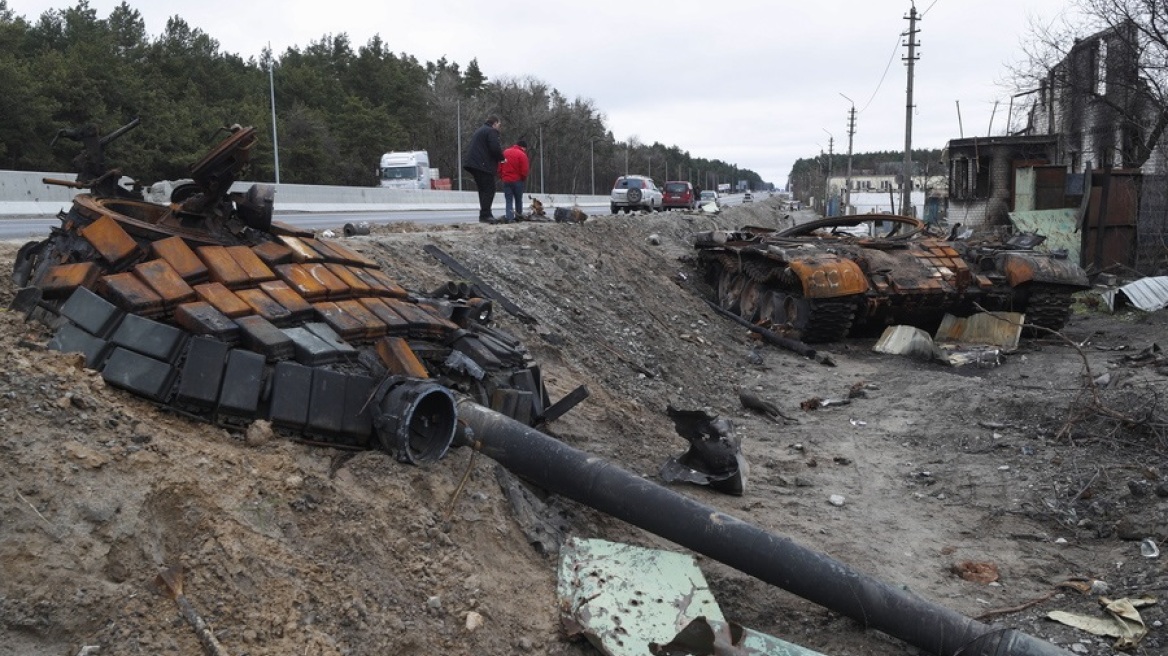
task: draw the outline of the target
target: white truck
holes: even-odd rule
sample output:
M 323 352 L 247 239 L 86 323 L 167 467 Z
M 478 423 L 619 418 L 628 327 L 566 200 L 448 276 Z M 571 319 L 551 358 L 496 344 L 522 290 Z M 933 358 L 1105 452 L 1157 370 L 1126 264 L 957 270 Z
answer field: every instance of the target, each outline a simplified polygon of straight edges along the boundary
M 430 168 L 428 155 L 428 151 L 408 151 L 404 152 L 389 152 L 382 155 L 378 172 L 380 187 L 398 189 L 431 189 L 437 176 L 436 170 Z

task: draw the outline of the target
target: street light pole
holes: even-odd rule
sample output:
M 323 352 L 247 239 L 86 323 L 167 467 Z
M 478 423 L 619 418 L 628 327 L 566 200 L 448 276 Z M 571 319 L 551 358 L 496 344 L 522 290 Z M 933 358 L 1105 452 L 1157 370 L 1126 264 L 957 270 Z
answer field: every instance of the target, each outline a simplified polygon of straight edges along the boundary
M 280 185 L 280 170 L 278 152 L 276 113 L 274 91 L 274 81 L 273 76 L 274 60 L 271 56 L 271 48 L 269 42 L 269 58 L 268 67 L 269 71 L 270 99 L 272 118 L 272 133 L 274 160 L 275 176 L 275 183 Z
M 591 189 L 591 195 L 596 196 L 595 187 L 594 145 L 595 138 L 590 138 L 590 167 Z
M 460 97 L 456 101 L 456 138 L 457 160 L 455 165 L 458 170 L 458 187 L 459 191 L 463 191 L 463 173 L 462 164 L 461 145 L 462 141 L 461 136 L 461 125 L 460 102 Z
M 544 194 L 544 144 L 542 138 L 542 124 L 541 124 L 538 131 L 540 148 L 540 193 Z

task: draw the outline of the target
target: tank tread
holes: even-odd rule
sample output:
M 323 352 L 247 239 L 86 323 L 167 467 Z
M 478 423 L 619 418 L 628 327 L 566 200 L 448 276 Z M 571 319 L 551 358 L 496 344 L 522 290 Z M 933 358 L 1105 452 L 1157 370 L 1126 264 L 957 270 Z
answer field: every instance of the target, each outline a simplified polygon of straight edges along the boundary
M 809 343 L 821 343 L 837 341 L 846 337 L 850 333 L 856 310 L 855 300 L 849 297 L 842 299 L 833 299 L 829 300 L 817 299 L 808 301 L 810 312 L 806 326 L 802 330 L 802 341 Z
M 1057 286 L 1039 285 L 1032 289 L 1027 302 L 1025 311 L 1027 323 L 1053 331 L 1061 330 L 1069 320 L 1074 290 Z

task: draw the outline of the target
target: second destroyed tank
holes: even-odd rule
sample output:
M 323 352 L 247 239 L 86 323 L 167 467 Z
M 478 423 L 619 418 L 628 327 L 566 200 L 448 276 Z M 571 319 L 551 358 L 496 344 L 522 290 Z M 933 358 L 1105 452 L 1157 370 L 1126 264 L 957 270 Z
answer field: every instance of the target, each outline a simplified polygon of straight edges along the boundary
M 1069 317 L 1073 294 L 1090 286 L 1086 273 L 1063 255 L 1033 250 L 1045 238 L 1023 233 L 1004 241 L 965 241 L 952 234 L 937 237 L 919 220 L 908 216 L 867 214 L 828 218 L 779 231 L 756 227 L 699 233 L 693 238 L 700 260 L 720 306 L 750 321 L 766 325 L 809 343 L 832 342 L 871 327 L 874 331 L 888 325 L 903 324 L 934 330 L 946 313 L 964 317 L 980 310 L 1006 310 L 1026 313 L 1026 323 L 1050 330 L 1061 330 Z

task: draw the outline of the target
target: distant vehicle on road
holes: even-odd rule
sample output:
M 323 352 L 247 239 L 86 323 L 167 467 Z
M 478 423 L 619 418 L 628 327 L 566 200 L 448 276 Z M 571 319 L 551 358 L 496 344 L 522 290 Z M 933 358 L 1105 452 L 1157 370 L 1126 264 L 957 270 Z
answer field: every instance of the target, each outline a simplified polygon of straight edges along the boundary
M 710 190 L 701 191 L 701 196 L 700 201 L 703 206 L 713 201 L 716 207 L 720 207 L 720 201 L 718 192 Z
M 663 195 L 650 177 L 639 175 L 619 176 L 615 181 L 610 197 L 612 214 L 616 214 L 621 208 L 628 212 L 641 209 L 648 211 L 660 211 L 663 206 Z
M 430 189 L 437 178 L 437 170 L 430 168 L 428 155 L 427 151 L 411 151 L 407 152 L 389 152 L 382 155 L 378 171 L 380 187 L 399 189 Z
M 753 202 L 753 197 L 751 191 L 747 190 L 744 194 L 742 202 L 747 203 Z
M 679 208 L 694 209 L 697 205 L 697 201 L 692 184 L 686 181 L 667 181 L 664 186 L 663 191 L 663 209 Z

